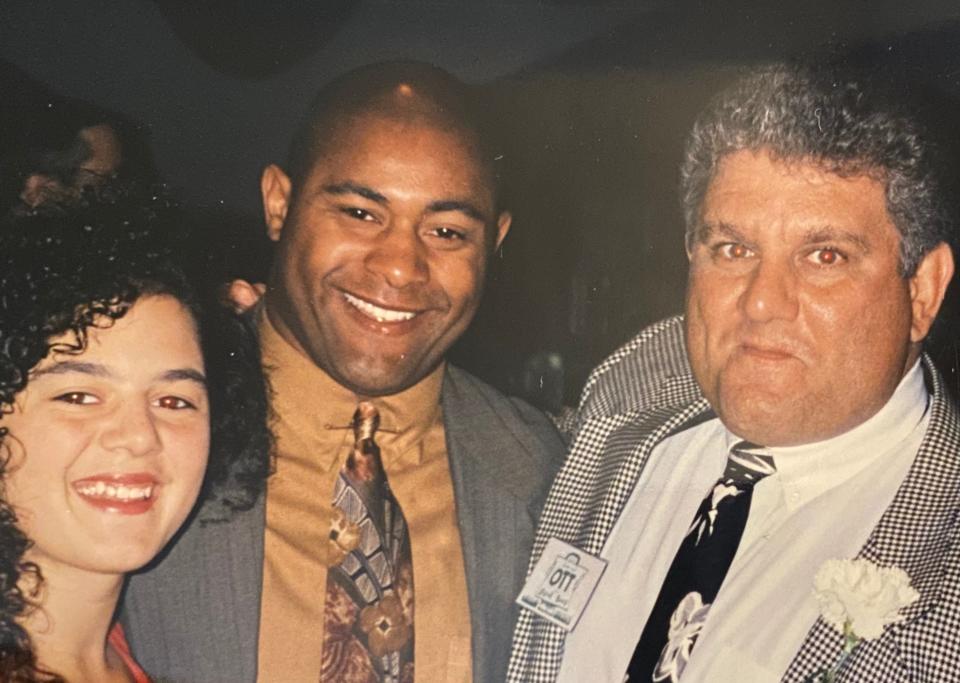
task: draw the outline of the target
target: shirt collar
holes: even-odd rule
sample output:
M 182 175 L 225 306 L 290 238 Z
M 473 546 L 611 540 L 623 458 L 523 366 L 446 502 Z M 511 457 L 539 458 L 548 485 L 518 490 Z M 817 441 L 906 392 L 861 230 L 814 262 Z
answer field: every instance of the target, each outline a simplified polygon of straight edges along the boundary
M 778 473 L 769 479 L 780 481 L 788 508 L 800 507 L 814 498 L 846 481 L 878 458 L 892 451 L 917 428 L 925 416 L 929 399 L 919 359 L 901 380 L 891 397 L 879 411 L 863 423 L 844 433 L 826 440 L 797 446 L 763 448 L 760 452 L 773 456 Z M 725 429 L 728 449 L 742 439 Z
M 339 457 L 338 444 L 352 442 L 352 419 L 360 397 L 338 383 L 282 337 L 262 310 L 258 322 L 263 361 L 272 389 L 272 408 L 279 422 L 295 436 L 297 442 L 307 445 L 315 454 L 316 462 L 328 470 Z M 414 385 L 396 394 L 369 399 L 380 411 L 380 422 L 375 438 L 387 467 L 392 458 L 418 464 L 422 455 L 422 440 L 427 431 L 440 417 L 440 397 L 445 367 L 442 362 L 438 367 Z

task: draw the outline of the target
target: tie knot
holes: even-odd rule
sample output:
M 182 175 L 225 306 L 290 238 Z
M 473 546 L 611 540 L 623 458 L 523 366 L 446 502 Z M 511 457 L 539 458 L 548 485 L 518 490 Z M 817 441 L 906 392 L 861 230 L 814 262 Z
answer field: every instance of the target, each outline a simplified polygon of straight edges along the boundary
M 731 448 L 723 476 L 724 480 L 740 486 L 752 486 L 763 478 L 775 472 L 776 468 L 772 456 L 758 452 L 759 446 L 745 441 L 740 441 Z
M 373 403 L 366 401 L 362 401 L 358 405 L 353 418 L 353 428 L 356 441 L 360 442 L 373 439 L 376 430 L 379 424 L 379 414 L 377 409 Z

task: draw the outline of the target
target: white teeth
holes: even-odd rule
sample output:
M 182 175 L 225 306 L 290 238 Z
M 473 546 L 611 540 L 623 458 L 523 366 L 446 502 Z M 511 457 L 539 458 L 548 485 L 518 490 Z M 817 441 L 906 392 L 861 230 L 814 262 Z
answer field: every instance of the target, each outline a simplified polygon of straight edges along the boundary
M 418 313 L 413 312 L 399 311 L 381 308 L 344 292 L 345 299 L 352 305 L 370 317 L 380 322 L 400 322 L 413 319 Z
M 94 484 L 79 486 L 77 490 L 83 495 L 91 497 L 106 498 L 116 499 L 121 501 L 140 500 L 144 500 L 149 499 L 152 495 L 153 489 L 153 485 L 145 486 L 120 485 L 118 486 L 107 485 L 101 481 Z

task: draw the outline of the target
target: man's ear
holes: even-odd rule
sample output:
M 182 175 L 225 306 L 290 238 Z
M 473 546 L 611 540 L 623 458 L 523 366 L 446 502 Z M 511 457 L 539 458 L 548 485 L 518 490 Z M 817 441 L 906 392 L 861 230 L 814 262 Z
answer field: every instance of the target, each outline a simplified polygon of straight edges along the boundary
M 509 231 L 512 221 L 512 214 L 508 211 L 504 211 L 498 216 L 494 247 L 492 251 L 496 251 L 502 244 Z
M 273 163 L 264 168 L 261 179 L 261 189 L 267 234 L 272 241 L 278 241 L 286 219 L 290 204 L 292 183 L 289 178 L 281 168 Z
M 921 342 L 927 335 L 937 315 L 954 272 L 954 261 L 952 251 L 946 243 L 942 242 L 926 254 L 918 266 L 915 274 L 910 280 L 910 291 L 912 308 L 911 342 Z

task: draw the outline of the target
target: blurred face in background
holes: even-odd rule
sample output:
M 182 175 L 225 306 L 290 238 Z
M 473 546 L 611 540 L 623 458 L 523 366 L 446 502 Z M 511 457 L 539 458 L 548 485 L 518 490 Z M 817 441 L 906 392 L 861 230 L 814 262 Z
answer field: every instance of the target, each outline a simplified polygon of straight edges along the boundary
M 74 188 L 81 192 L 86 188 L 99 188 L 106 184 L 118 171 L 123 161 L 122 146 L 116 131 L 108 124 L 102 124 L 82 129 L 78 135 L 90 150 L 90 156 L 82 162 L 77 170 L 74 182 Z
M 30 209 L 48 207 L 67 207 L 78 202 L 85 192 L 99 193 L 116 175 L 123 161 L 122 144 L 116 131 L 110 124 L 99 124 L 78 130 L 71 148 L 51 152 L 53 160 L 61 167 L 59 171 L 38 170 L 26 177 L 20 196 L 21 201 Z M 78 161 L 71 157 L 82 153 L 82 160 Z

